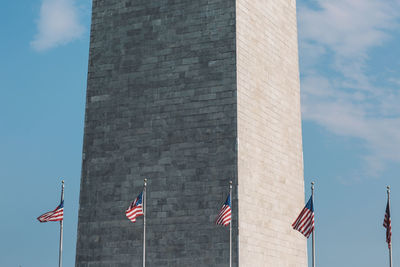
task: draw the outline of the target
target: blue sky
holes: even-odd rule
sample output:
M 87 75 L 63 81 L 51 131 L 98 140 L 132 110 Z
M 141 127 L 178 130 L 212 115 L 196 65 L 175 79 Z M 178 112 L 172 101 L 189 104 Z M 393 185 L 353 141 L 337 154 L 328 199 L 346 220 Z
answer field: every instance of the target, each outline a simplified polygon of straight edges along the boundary
M 393 254 L 395 264 L 400 261 L 399 218 L 400 204 L 400 104 L 400 0 L 298 0 L 299 46 L 302 96 L 303 136 L 306 191 L 306 199 L 310 194 L 309 185 L 312 180 L 316 180 L 315 210 L 316 209 L 317 264 L 324 267 L 387 266 L 388 260 L 385 234 L 382 224 L 386 199 L 386 184 L 392 185 Z M 58 223 L 39 224 L 36 220 L 37 215 L 57 207 L 60 198 L 61 176 L 66 180 L 65 204 L 66 210 L 64 244 L 64 266 L 74 266 L 81 159 L 91 4 L 90 0 L 21 0 L 7 2 L 0 10 L 0 31 L 3 37 L 0 43 L 0 79 L 1 83 L 0 112 L 0 157 L 1 167 L 0 206 L 3 216 L 0 225 L 0 252 L 0 266 L 56 266 L 58 258 Z

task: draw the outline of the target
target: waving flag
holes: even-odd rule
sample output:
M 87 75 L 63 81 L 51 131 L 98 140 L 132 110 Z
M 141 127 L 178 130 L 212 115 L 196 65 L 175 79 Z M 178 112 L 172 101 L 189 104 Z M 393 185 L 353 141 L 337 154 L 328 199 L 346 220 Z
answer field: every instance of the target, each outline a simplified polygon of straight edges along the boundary
M 127 212 L 125 212 L 128 219 L 132 222 L 136 222 L 136 218 L 140 216 L 144 215 L 143 210 L 143 192 L 141 192 L 138 197 L 134 200 L 126 211 Z
M 391 227 L 390 209 L 390 207 L 389 200 L 388 200 L 386 208 L 385 216 L 384 220 L 383 225 L 386 229 L 386 241 L 388 244 L 389 250 L 391 246 L 391 234 L 392 236 Z
M 58 207 L 54 210 L 43 214 L 36 219 L 40 221 L 39 222 L 59 221 L 61 221 L 63 220 L 63 213 L 64 201 L 62 201 Z
M 313 200 L 312 195 L 304 208 L 301 212 L 298 217 L 292 225 L 293 229 L 297 230 L 303 234 L 306 238 L 308 238 L 314 229 L 314 217 Z
M 228 226 L 230 224 L 231 220 L 231 201 L 230 194 L 229 194 L 219 213 L 215 223 L 218 225 Z

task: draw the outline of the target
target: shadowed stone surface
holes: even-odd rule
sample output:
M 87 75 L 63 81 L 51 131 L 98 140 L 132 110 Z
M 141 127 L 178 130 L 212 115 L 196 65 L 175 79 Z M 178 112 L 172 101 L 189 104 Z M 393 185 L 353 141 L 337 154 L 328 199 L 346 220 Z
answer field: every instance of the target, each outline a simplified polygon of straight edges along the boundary
M 76 266 L 142 266 L 142 218 L 133 224 L 125 216 L 124 211 L 142 189 L 143 179 L 148 177 L 147 212 L 147 266 L 225 266 L 229 259 L 229 228 L 215 227 L 214 220 L 228 193 L 228 183 L 230 179 L 236 180 L 236 113 L 235 16 L 234 1 L 221 0 L 177 1 L 147 1 L 94 0 L 93 7 L 84 140 Z

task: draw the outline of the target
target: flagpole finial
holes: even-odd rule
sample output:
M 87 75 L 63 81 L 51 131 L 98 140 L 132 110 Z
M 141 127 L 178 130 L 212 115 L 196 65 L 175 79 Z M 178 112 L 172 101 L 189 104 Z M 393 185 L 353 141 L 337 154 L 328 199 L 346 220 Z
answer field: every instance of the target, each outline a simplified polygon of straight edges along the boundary
M 232 188 L 232 183 L 233 185 L 232 181 L 229 182 L 230 188 Z
M 144 185 L 147 186 L 147 178 L 145 178 L 144 181 Z
M 64 184 L 64 180 L 62 180 L 62 184 Z

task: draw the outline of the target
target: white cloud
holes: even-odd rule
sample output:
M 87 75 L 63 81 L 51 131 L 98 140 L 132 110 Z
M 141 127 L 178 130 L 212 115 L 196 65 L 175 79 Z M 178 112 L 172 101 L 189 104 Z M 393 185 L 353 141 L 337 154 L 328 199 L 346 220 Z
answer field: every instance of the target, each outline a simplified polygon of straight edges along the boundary
M 337 0 L 333 1 L 317 0 L 318 9 L 303 6 L 299 7 L 299 22 L 300 54 L 302 59 L 302 107 L 303 119 L 313 121 L 338 135 L 362 139 L 370 154 L 361 156 L 372 171 L 379 171 L 383 169 L 386 161 L 400 162 L 400 94 L 400 87 L 395 83 L 399 80 L 392 79 L 392 89 L 379 82 L 379 75 L 368 72 L 368 66 L 372 63 L 369 54 L 372 49 L 379 47 L 384 47 L 385 43 L 393 38 L 393 34 L 398 29 L 400 16 L 400 0 Z M 396 69 L 392 77 L 400 74 Z
M 392 29 L 397 26 L 396 19 L 398 15 L 398 4 L 391 0 L 341 0 L 329 1 L 317 0 L 320 8 L 317 10 L 304 7 L 299 8 L 300 15 L 301 31 L 301 36 L 303 40 L 312 40 L 319 44 L 327 46 L 334 50 L 337 53 L 344 56 L 364 56 L 367 49 L 383 43 L 388 37 L 387 30 Z
M 38 51 L 43 51 L 72 41 L 82 36 L 84 28 L 80 23 L 78 17 L 78 10 L 75 6 L 73 0 L 43 0 L 40 11 L 40 17 L 37 24 L 38 28 L 38 32 L 31 44 L 34 49 Z

